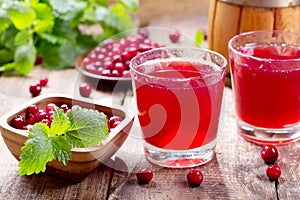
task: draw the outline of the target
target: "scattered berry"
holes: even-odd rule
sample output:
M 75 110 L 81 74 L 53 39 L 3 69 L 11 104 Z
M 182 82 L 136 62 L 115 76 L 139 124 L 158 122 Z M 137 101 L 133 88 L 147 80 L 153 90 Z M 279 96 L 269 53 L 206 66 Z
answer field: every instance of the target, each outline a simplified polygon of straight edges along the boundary
M 151 169 L 149 168 L 142 168 L 144 169 L 140 169 L 136 174 L 137 178 L 139 182 L 140 183 L 144 184 L 148 183 L 152 180 L 153 176 L 153 173 Z
M 44 77 L 42 78 L 41 78 L 39 82 L 42 87 L 46 86 L 48 82 L 48 77 Z
M 35 65 L 38 65 L 42 63 L 42 57 L 40 56 L 36 56 Z
M 42 89 L 42 85 L 41 87 L 40 83 L 32 83 L 29 88 L 29 90 L 33 97 L 35 97 L 39 95 Z
M 187 179 L 189 184 L 194 187 L 200 186 L 201 182 L 202 184 L 203 179 L 203 175 L 201 171 L 196 169 L 192 169 L 187 175 Z
M 266 145 L 262 147 L 261 152 L 261 156 L 264 161 L 268 164 L 273 163 L 277 160 L 278 156 L 278 152 L 277 148 L 273 145 Z
M 92 89 L 92 87 L 91 83 L 87 82 L 83 82 L 85 83 L 81 83 L 80 85 L 79 92 L 80 90 L 80 95 L 84 97 L 89 97 L 91 93 Z
M 277 180 L 281 175 L 281 170 L 279 166 L 275 165 L 272 165 L 268 166 L 268 167 L 266 171 L 266 173 L 270 180 Z
M 181 35 L 180 31 L 176 29 L 177 30 L 172 31 L 169 35 L 169 39 L 174 43 L 178 42 L 181 36 Z

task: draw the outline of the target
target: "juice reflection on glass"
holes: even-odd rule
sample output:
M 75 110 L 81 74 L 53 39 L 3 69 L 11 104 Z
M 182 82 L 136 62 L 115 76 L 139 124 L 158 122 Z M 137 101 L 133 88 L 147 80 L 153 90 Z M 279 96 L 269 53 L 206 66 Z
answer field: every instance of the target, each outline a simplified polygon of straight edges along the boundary
M 145 142 L 145 151 L 149 160 L 160 165 L 170 167 L 189 167 L 205 163 L 211 160 L 213 149 L 216 143 L 224 84 L 226 64 L 221 67 L 215 63 L 206 61 L 200 58 L 184 58 L 184 55 L 178 55 L 179 50 L 175 49 L 172 50 L 177 57 L 161 56 L 161 51 L 168 51 L 165 49 L 160 49 L 148 52 L 135 60 L 143 61 L 136 63 L 136 67 L 132 70 L 134 91 L 137 103 L 138 117 Z M 197 49 L 187 49 L 191 55 L 196 53 L 201 55 L 203 52 L 199 53 Z M 133 68 L 134 60 L 131 67 Z
M 259 143 L 283 143 L 293 141 L 299 139 L 300 135 L 299 131 L 300 121 L 300 35 L 279 31 L 272 35 L 267 31 L 256 31 L 258 32 L 246 33 L 241 36 L 236 36 L 236 40 L 232 39 L 229 50 L 230 50 L 231 67 L 233 86 L 235 94 L 235 105 L 241 131 L 247 139 Z M 298 43 L 293 44 L 294 38 L 297 38 Z M 290 42 L 282 41 L 284 38 L 290 40 Z M 234 44 L 239 40 L 240 44 Z M 279 37 L 278 41 L 273 38 Z

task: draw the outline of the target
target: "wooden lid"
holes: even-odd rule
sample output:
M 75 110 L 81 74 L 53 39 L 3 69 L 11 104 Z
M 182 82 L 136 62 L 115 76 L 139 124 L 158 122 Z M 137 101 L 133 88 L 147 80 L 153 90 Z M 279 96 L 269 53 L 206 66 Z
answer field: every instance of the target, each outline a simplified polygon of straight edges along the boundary
M 265 1 L 257 0 L 220 0 L 218 1 L 226 2 L 232 4 L 244 6 L 249 6 L 258 7 L 269 8 L 284 7 L 288 7 L 300 5 L 300 0 L 263 0 Z

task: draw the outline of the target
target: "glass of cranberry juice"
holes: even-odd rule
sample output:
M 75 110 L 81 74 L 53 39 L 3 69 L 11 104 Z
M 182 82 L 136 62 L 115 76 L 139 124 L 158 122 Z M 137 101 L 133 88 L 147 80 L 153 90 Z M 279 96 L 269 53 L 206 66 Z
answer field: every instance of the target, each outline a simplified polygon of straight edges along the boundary
M 300 139 L 300 34 L 283 31 L 253 31 L 234 36 L 229 42 L 229 49 L 230 65 L 232 76 L 232 82 L 235 99 L 235 104 L 238 121 L 239 132 L 245 138 L 250 141 L 261 144 L 269 143 L 280 144 L 292 142 Z
M 165 47 L 148 51 L 138 55 L 131 61 L 130 66 L 133 88 L 137 106 L 137 115 L 140 123 L 144 141 L 144 147 L 147 159 L 151 162 L 166 167 L 180 168 L 187 167 L 191 167 L 203 164 L 213 159 L 219 123 L 227 61 L 223 56 L 215 52 L 198 48 L 169 48 Z

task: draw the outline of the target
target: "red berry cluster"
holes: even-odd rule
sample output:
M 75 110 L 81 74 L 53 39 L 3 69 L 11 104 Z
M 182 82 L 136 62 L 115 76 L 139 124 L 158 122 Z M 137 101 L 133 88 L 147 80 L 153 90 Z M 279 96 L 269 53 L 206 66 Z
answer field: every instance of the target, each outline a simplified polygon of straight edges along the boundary
M 194 187 L 198 187 L 203 181 L 203 175 L 201 171 L 197 169 L 191 169 L 187 175 L 187 180 L 190 186 Z M 153 175 L 153 171 L 149 168 L 143 168 L 139 170 L 138 170 L 136 174 L 136 176 L 140 184 L 145 184 L 149 183 L 152 179 L 154 174 Z
M 17 129 L 29 130 L 34 124 L 40 122 L 44 123 L 48 126 L 50 127 L 52 122 L 54 110 L 55 110 L 55 107 L 59 107 L 61 109 L 66 113 L 78 105 L 71 106 L 67 104 L 62 104 L 58 105 L 53 103 L 48 103 L 45 108 L 46 109 L 41 109 L 36 105 L 34 104 L 27 107 L 26 111 L 25 116 L 20 115 L 16 115 L 12 120 L 11 122 L 11 126 Z M 122 120 L 122 118 L 118 116 L 108 116 L 107 119 L 108 126 L 109 128 L 109 132 L 119 124 Z
M 265 163 L 269 165 L 266 171 L 266 173 L 270 180 L 277 180 L 281 175 L 281 170 L 279 166 L 274 164 L 278 157 L 278 152 L 277 148 L 273 145 L 266 145 L 264 146 L 263 146 L 260 153 L 262 158 L 265 162 Z
M 42 89 L 42 87 L 46 86 L 48 82 L 48 78 L 46 77 L 44 77 L 40 79 L 38 83 L 34 83 L 30 84 L 29 90 L 33 97 L 35 97 L 39 95 Z
M 82 64 L 84 70 L 97 75 L 112 77 L 130 77 L 129 68 L 129 63 L 132 58 L 138 54 L 145 51 L 149 50 L 153 48 L 161 47 L 162 46 L 148 39 L 149 34 L 147 29 L 140 29 L 137 35 L 127 37 L 122 39 L 118 42 L 112 39 L 109 39 L 103 42 L 102 45 L 95 48 L 90 52 L 88 56 L 84 58 Z

